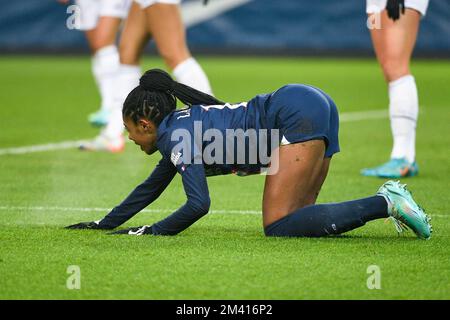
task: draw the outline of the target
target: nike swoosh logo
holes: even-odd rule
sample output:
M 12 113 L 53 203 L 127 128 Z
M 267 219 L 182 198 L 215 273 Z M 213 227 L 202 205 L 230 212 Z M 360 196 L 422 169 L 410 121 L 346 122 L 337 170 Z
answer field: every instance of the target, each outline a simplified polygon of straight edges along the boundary
M 129 230 L 128 234 L 131 235 L 142 235 L 147 228 L 149 226 L 144 226 L 135 231 L 131 230 Z

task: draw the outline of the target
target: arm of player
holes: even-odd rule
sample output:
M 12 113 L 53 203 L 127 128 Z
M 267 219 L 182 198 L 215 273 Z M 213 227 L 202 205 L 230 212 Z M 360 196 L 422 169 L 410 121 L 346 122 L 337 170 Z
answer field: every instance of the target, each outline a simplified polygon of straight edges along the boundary
M 170 183 L 177 172 L 175 167 L 167 160 L 162 158 L 151 174 L 147 179 L 133 190 L 122 203 L 117 206 L 106 216 L 101 220 L 93 222 L 84 222 L 66 227 L 69 229 L 113 229 L 119 226 L 131 218 L 140 211 L 157 199 Z
M 163 235 L 176 235 L 190 226 L 206 214 L 209 212 L 210 202 L 209 193 L 204 168 L 202 164 L 194 164 L 186 167 L 182 173 L 181 171 L 183 185 L 187 196 L 187 201 L 183 206 L 166 218 L 150 226 L 144 226 L 131 228 L 115 232 L 112 234 L 121 234 L 140 235 L 144 234 Z
M 206 177 L 204 170 L 203 164 L 194 164 L 186 167 L 182 175 L 183 186 L 187 197 L 187 202 L 182 207 L 166 218 L 152 225 L 152 234 L 157 235 L 175 235 L 184 230 L 208 213 L 210 206 L 210 200 L 208 187 Z

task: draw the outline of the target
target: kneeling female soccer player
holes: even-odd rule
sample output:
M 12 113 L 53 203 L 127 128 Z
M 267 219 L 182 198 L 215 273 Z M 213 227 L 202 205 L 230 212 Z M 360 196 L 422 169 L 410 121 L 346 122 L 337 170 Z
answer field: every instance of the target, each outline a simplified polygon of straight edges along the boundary
M 112 229 L 121 225 L 158 198 L 169 184 L 177 172 L 181 175 L 188 201 L 170 216 L 152 225 L 131 228 L 114 232 L 120 234 L 140 235 L 144 234 L 163 235 L 174 235 L 186 229 L 209 211 L 210 200 L 206 177 L 212 175 L 235 173 L 243 175 L 259 172 L 267 166 L 267 174 L 264 191 L 262 208 L 265 236 L 302 237 L 318 237 L 343 233 L 362 226 L 370 220 L 391 217 L 398 231 L 410 227 L 419 238 L 429 239 L 432 229 L 426 214 L 415 202 L 405 187 L 397 182 L 389 181 L 382 185 L 375 196 L 341 203 L 315 204 L 320 189 L 326 177 L 333 154 L 339 152 L 338 133 L 339 122 L 337 109 L 331 98 L 321 90 L 307 85 L 293 84 L 285 86 L 272 93 L 257 96 L 246 103 L 231 105 L 175 81 L 165 71 L 154 69 L 146 72 L 140 79 L 140 85 L 130 92 L 123 106 L 123 120 L 131 138 L 147 155 L 159 150 L 162 158 L 150 176 L 104 218 L 94 222 L 84 222 L 66 227 L 72 229 Z M 239 134 L 229 135 L 240 131 L 246 132 L 241 142 L 246 153 L 238 152 L 235 143 Z M 259 150 L 271 145 L 267 153 L 271 155 L 270 162 L 263 163 Z M 177 98 L 190 107 L 182 110 L 175 110 Z M 277 138 L 275 146 L 267 140 L 269 136 Z

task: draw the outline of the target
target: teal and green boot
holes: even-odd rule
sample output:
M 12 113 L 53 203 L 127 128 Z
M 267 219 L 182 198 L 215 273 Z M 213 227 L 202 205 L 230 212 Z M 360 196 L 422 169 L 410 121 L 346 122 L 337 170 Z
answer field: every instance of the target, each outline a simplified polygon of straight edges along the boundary
M 418 173 L 418 166 L 416 162 L 409 163 L 405 158 L 392 158 L 387 162 L 377 167 L 372 168 L 368 168 L 361 170 L 361 174 L 365 176 L 371 176 L 383 178 L 397 179 L 399 178 L 416 176 Z
M 92 125 L 96 127 L 101 127 L 106 126 L 109 120 L 110 116 L 110 112 L 105 110 L 99 110 L 99 111 L 92 113 L 88 116 L 88 120 L 91 124 Z
M 410 192 L 406 189 L 406 185 L 398 183 L 400 181 L 387 181 L 378 190 L 377 195 L 384 197 L 388 203 L 388 214 L 393 221 L 398 232 L 400 233 L 409 228 L 421 239 L 428 239 L 431 237 L 432 227 L 430 223 L 430 219 L 425 212 L 414 200 Z

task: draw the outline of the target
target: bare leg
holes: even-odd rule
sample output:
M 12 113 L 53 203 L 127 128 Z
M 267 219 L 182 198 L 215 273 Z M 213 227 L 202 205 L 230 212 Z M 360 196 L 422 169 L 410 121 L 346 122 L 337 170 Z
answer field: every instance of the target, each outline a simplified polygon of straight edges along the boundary
M 388 18 L 386 10 L 381 12 L 381 29 L 371 29 L 371 35 L 373 44 L 377 58 L 380 64 L 387 82 L 393 81 L 405 75 L 410 74 L 409 64 L 412 52 L 415 45 L 420 19 L 420 13 L 412 9 L 406 9 L 404 14 L 400 19 L 395 22 Z
M 178 5 L 162 3 L 155 3 L 145 9 L 147 21 L 147 29 L 151 34 L 156 43 L 160 55 L 169 69 L 172 70 L 174 76 L 177 81 L 184 84 L 206 93 L 212 94 L 212 90 L 207 76 L 201 66 L 191 55 L 187 46 L 184 26 L 181 17 Z
M 124 27 L 120 41 L 119 49 L 120 53 L 120 60 L 121 64 L 130 65 L 139 65 L 139 61 L 143 50 L 150 37 L 150 35 L 146 28 L 146 17 L 145 12 L 137 2 L 133 2 L 130 9 L 129 15 Z
M 133 1 L 120 40 L 117 72 L 113 78 L 113 106 L 110 111 L 108 123 L 102 130 L 99 137 L 92 143 L 85 146 L 85 150 L 104 150 L 114 152 L 122 151 L 124 147 L 122 115 L 121 111 L 123 102 L 130 91 L 139 84 L 139 79 L 141 72 L 139 66 L 139 60 L 143 47 L 148 39 L 148 35 L 145 25 L 145 14 L 139 5 Z
M 89 122 L 96 126 L 104 126 L 109 120 L 109 113 L 114 106 L 114 79 L 116 78 L 119 67 L 119 55 L 116 44 L 116 38 L 122 18 L 105 16 L 100 16 L 95 28 L 85 32 L 92 54 L 92 71 L 100 92 L 101 100 L 100 110 L 94 113 L 89 116 Z
M 405 13 L 395 22 L 388 17 L 386 10 L 381 12 L 381 29 L 371 29 L 371 36 L 376 55 L 382 69 L 385 79 L 388 84 L 390 120 L 393 138 L 393 146 L 390 158 L 394 159 L 375 168 L 363 169 L 362 174 L 368 176 L 376 176 L 388 178 L 397 178 L 416 175 L 418 171 L 415 161 L 415 137 L 419 106 L 417 89 L 415 80 L 410 71 L 410 61 L 418 31 L 420 19 L 420 13 L 412 9 L 406 9 Z
M 145 9 L 147 27 L 156 43 L 159 53 L 164 60 L 167 66 L 172 70 L 180 63 L 191 57 L 191 55 L 186 44 L 185 32 L 178 6 L 176 5 L 160 3 L 155 3 Z
M 322 186 L 327 176 L 331 159 L 332 158 L 324 158 L 322 164 L 320 171 L 313 188 L 314 191 L 311 194 L 307 201 L 307 204 L 315 204 L 319 195 Z
M 119 28 L 122 19 L 115 17 L 108 17 L 104 16 L 100 17 L 97 25 L 95 29 L 89 30 L 85 32 L 86 37 L 88 41 L 91 51 L 94 54 L 100 49 L 107 46 L 115 44 L 116 38 Z
M 265 227 L 298 209 L 315 202 L 317 193 L 325 178 L 328 166 L 324 159 L 325 145 L 323 140 L 312 140 L 304 142 L 279 147 L 279 168 L 276 174 L 267 176 L 265 184 L 263 200 L 263 223 Z
M 263 200 L 263 220 L 265 235 L 270 236 L 297 237 L 320 237 L 335 234 L 340 234 L 362 226 L 368 221 L 388 217 L 387 202 L 383 196 L 373 196 L 366 198 L 338 203 L 320 204 L 314 204 L 319 190 L 326 176 L 328 170 L 330 158 L 324 159 L 325 143 L 320 140 L 314 140 L 301 143 L 279 147 L 279 170 L 276 174 L 267 176 Z

